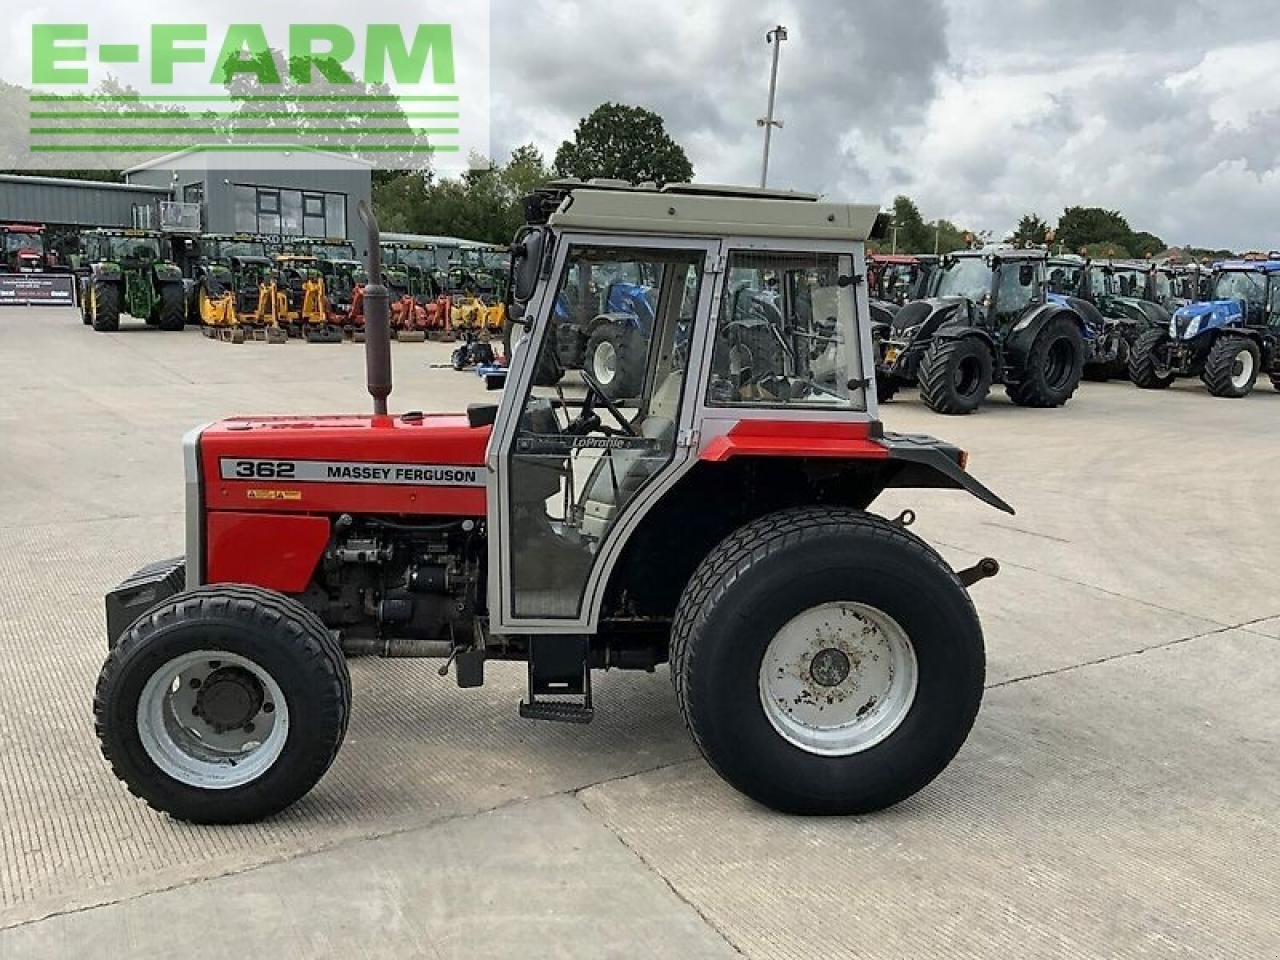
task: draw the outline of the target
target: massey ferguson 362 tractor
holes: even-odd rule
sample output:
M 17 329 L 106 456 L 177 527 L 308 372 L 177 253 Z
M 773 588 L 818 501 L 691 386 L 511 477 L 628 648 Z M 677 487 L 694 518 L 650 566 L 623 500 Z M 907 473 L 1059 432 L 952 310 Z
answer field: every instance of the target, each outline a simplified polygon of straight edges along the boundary
M 669 186 L 660 191 L 561 183 L 527 200 L 528 228 L 513 249 L 510 305 L 523 327 L 501 403 L 449 414 L 386 411 L 390 383 L 386 287 L 366 288 L 367 368 L 373 416 L 238 417 L 194 430 L 186 436 L 187 556 L 141 569 L 105 598 L 109 653 L 95 692 L 96 727 L 106 759 L 136 795 L 178 818 L 202 822 L 245 822 L 277 812 L 309 792 L 333 761 L 347 727 L 352 692 L 345 656 L 444 657 L 462 688 L 482 684 L 487 660 L 527 661 L 529 688 L 518 712 L 526 718 L 583 722 L 593 718 L 593 669 L 647 670 L 669 661 L 677 702 L 700 750 L 727 782 L 776 810 L 818 814 L 867 813 L 897 802 L 926 786 L 953 758 L 973 724 L 984 689 L 984 638 L 967 588 L 998 569 L 991 559 L 958 573 L 909 529 L 910 510 L 890 521 L 867 511 L 886 487 L 956 487 L 1007 513 L 1011 508 L 965 472 L 966 454 L 930 437 L 886 434 L 876 417 L 863 245 L 877 219 L 877 209 L 732 188 Z M 554 302 L 582 264 L 643 266 L 655 284 L 655 314 L 638 396 L 616 403 L 586 371 L 547 389 L 534 383 L 540 353 L 551 351 Z M 726 279 L 753 271 L 776 292 L 778 350 L 768 366 L 732 337 Z M 371 278 L 382 277 L 376 224 L 365 206 Z
M 1058 407 L 1066 404 L 1079 385 L 1086 356 L 1086 338 L 1093 335 L 1083 315 L 1067 301 L 1047 294 L 1044 251 L 1010 250 L 960 252 L 944 258 L 932 281 L 930 298 L 907 304 L 896 313 L 887 329 L 877 330 L 877 390 L 881 401 L 891 399 L 900 387 L 915 383 L 928 407 L 943 414 L 967 414 L 976 410 L 987 396 L 993 383 L 1003 383 L 1012 402 L 1028 407 Z
M 1149 328 L 1138 339 L 1129 358 L 1130 378 L 1143 389 L 1164 389 L 1181 377 L 1199 376 L 1212 396 L 1242 399 L 1252 391 L 1260 373 L 1269 374 L 1274 387 L 1280 391 L 1280 255 L 1272 254 L 1270 259 L 1225 261 L 1215 265 L 1210 292 L 1206 300 L 1178 307 L 1167 326 Z

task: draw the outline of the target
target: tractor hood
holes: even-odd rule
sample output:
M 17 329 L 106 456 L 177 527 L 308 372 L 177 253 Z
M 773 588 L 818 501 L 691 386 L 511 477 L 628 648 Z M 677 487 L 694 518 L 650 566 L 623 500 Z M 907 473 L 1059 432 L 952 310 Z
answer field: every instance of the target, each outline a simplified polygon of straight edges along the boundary
M 1170 336 L 1176 339 L 1189 340 L 1206 331 L 1236 324 L 1243 322 L 1244 314 L 1243 304 L 1236 300 L 1191 303 L 1178 309 L 1170 322 Z
M 197 451 L 204 499 L 208 511 L 254 511 L 328 513 L 356 512 L 415 515 L 484 516 L 487 473 L 484 464 L 490 426 L 470 427 L 467 416 L 406 414 L 399 416 L 358 416 L 237 418 L 216 423 L 200 432 Z
M 892 337 L 896 340 L 911 341 L 921 334 L 931 334 L 945 321 L 954 317 L 968 319 L 968 301 L 962 297 L 948 297 L 915 301 L 904 306 L 894 315 L 891 324 Z

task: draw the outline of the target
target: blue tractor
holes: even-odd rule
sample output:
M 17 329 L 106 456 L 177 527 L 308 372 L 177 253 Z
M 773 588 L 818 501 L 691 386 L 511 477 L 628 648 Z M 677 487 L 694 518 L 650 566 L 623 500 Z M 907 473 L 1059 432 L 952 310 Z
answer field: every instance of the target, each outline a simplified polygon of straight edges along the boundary
M 1146 389 L 1164 389 L 1179 378 L 1199 376 L 1213 396 L 1241 399 L 1252 391 L 1260 373 L 1268 373 L 1274 387 L 1280 391 L 1280 255 L 1273 253 L 1269 259 L 1223 261 L 1214 266 L 1209 299 L 1179 307 L 1166 327 L 1152 327 L 1139 337 L 1130 355 L 1130 377 L 1137 386 Z
M 994 252 L 968 251 L 946 256 L 932 279 L 929 298 L 903 305 L 886 329 L 875 330 L 878 354 L 876 384 L 880 401 L 890 400 L 900 387 L 915 384 L 928 407 L 942 414 L 968 414 L 978 408 L 994 383 L 1003 383 L 1010 400 L 1021 406 L 1048 408 L 1063 406 L 1078 388 L 1091 340 L 1097 335 L 1075 306 L 1047 290 L 1045 251 L 1001 249 Z

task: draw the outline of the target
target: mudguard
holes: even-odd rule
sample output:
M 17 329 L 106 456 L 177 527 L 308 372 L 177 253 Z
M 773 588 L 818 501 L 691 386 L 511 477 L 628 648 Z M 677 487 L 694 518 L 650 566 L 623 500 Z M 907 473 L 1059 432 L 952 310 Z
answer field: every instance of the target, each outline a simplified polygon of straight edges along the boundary
M 970 474 L 962 465 L 964 454 L 958 447 L 929 436 L 886 433 L 876 441 L 888 450 L 890 460 L 904 462 L 904 466 L 895 475 L 888 486 L 904 488 L 951 488 L 965 490 L 983 502 L 1012 516 L 1016 510 Z
M 1013 349 L 1027 350 L 1040 331 L 1050 320 L 1060 316 L 1066 316 L 1079 328 L 1083 337 L 1087 340 L 1092 338 L 1092 332 L 1082 316 L 1070 307 L 1050 301 L 1029 311 L 1014 324 L 1007 338 L 1006 345 Z

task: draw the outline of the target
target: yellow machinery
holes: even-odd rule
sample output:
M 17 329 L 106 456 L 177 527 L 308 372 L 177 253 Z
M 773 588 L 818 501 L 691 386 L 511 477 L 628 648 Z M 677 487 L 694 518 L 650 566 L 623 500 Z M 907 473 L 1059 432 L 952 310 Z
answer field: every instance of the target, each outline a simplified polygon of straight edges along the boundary
M 503 302 L 491 303 L 484 298 L 474 295 L 460 295 L 453 298 L 450 314 L 450 327 L 454 330 L 490 333 L 502 331 L 505 321 L 506 311 Z

